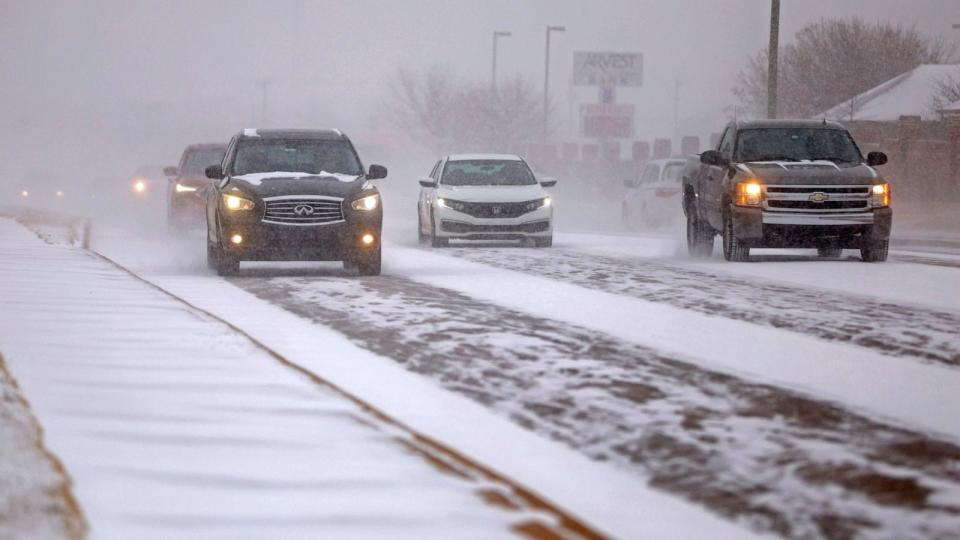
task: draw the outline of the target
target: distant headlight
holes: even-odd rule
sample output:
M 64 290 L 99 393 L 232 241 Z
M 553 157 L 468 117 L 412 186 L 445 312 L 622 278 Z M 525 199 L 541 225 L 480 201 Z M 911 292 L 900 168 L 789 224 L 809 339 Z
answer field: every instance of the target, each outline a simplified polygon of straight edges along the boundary
M 196 187 L 188 186 L 178 183 L 175 186 L 175 190 L 177 193 L 196 192 L 197 188 Z
M 890 205 L 891 196 L 890 193 L 890 187 L 888 183 L 881 184 L 872 185 L 871 194 L 871 206 L 876 207 L 886 207 Z
M 133 191 L 138 194 L 142 194 L 146 192 L 147 186 L 146 181 L 142 180 L 136 180 L 132 186 Z
M 254 202 L 244 198 L 233 195 L 223 194 L 222 197 L 222 201 L 225 208 L 234 211 L 241 211 L 252 210 L 254 207 Z
M 352 201 L 351 206 L 354 210 L 363 211 L 372 211 L 379 207 L 380 197 L 378 194 L 374 194 Z

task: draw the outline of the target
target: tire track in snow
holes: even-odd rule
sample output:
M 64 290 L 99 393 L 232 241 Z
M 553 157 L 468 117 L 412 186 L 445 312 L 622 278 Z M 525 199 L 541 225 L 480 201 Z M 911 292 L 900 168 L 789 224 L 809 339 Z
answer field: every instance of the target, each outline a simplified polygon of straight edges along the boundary
M 359 279 L 322 275 L 263 279 L 264 272 L 253 272 L 230 282 L 267 301 L 343 333 L 358 344 L 398 362 L 492 408 L 528 428 L 562 442 L 597 460 L 610 461 L 647 479 L 652 485 L 679 495 L 729 517 L 747 521 L 757 528 L 793 538 L 948 537 L 960 528 L 960 503 L 950 497 L 960 490 L 960 446 L 854 414 L 841 407 L 780 389 L 709 371 L 607 335 L 480 302 L 453 291 L 432 287 L 399 277 Z
M 831 341 L 845 342 L 893 356 L 915 358 L 952 367 L 960 367 L 960 313 L 902 304 L 834 291 L 785 285 L 756 278 L 709 272 L 653 259 L 621 259 L 562 250 L 535 250 L 511 248 L 492 248 L 484 249 L 454 248 L 442 252 L 474 262 L 549 278 L 588 288 L 765 326 L 791 331 Z

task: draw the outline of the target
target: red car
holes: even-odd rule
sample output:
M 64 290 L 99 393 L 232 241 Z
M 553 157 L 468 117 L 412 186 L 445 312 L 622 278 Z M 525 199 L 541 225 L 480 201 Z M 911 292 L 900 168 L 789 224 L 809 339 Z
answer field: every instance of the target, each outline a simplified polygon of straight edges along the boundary
M 226 144 L 196 144 L 188 146 L 183 153 L 178 167 L 165 167 L 164 172 L 169 178 L 167 213 L 167 222 L 170 230 L 175 231 L 205 226 L 205 198 L 200 190 L 209 184 L 210 180 L 205 177 L 205 170 L 208 166 L 221 163 L 226 149 Z

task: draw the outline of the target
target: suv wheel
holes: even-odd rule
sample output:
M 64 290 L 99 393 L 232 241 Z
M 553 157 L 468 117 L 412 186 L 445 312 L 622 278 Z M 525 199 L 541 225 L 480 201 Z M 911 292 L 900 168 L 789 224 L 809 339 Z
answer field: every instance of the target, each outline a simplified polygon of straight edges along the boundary
M 710 228 L 709 224 L 697 217 L 693 209 L 687 211 L 687 242 L 688 252 L 690 256 L 698 258 L 708 258 L 712 255 L 714 243 L 714 231 Z
M 732 217 L 728 212 L 724 217 L 723 244 L 723 249 L 724 257 L 727 261 L 742 262 L 749 260 L 750 247 L 742 243 L 736 236 L 733 230 Z
M 215 248 L 215 264 L 218 275 L 223 276 L 229 276 L 236 275 L 239 271 L 239 266 L 240 262 L 237 256 L 229 253 L 221 248 Z
M 865 243 L 860 249 L 861 257 L 864 262 L 883 262 L 887 260 L 889 247 L 889 240 L 881 240 L 883 241 Z
M 357 273 L 361 276 L 376 276 L 381 274 L 381 250 L 379 246 L 373 251 L 363 255 L 352 261 L 352 263 L 356 265 Z

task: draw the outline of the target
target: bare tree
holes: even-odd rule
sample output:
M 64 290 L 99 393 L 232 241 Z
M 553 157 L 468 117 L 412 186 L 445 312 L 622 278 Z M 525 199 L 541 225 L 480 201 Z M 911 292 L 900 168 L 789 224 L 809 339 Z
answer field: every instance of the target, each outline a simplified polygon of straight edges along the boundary
M 869 24 L 857 18 L 849 20 L 822 20 L 804 27 L 780 50 L 779 91 L 779 106 L 782 116 L 809 117 L 844 102 L 881 83 L 924 63 L 946 63 L 953 58 L 957 50 L 956 44 L 927 38 L 912 27 L 906 28 L 885 23 Z M 750 58 L 738 77 L 734 90 L 742 109 L 747 115 L 761 116 L 766 106 L 767 52 L 762 50 Z M 851 101 L 852 113 L 859 104 Z
M 955 102 L 960 101 L 960 67 L 958 67 L 954 74 L 946 76 L 935 82 L 934 93 L 932 97 L 932 109 L 938 111 Z
M 539 139 L 542 131 L 542 103 L 534 85 L 520 76 L 501 82 L 497 91 L 492 91 L 487 84 L 457 81 L 446 68 L 433 67 L 421 71 L 399 70 L 391 84 L 391 92 L 386 104 L 388 117 L 398 127 L 433 150 L 442 153 L 453 151 L 507 151 L 516 143 Z

